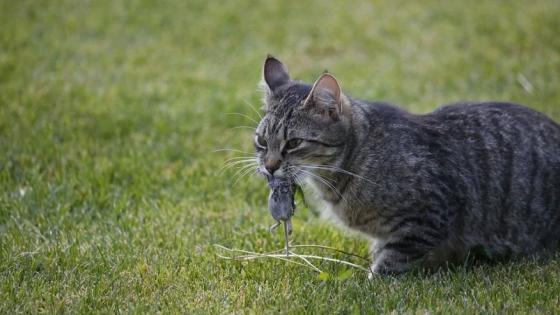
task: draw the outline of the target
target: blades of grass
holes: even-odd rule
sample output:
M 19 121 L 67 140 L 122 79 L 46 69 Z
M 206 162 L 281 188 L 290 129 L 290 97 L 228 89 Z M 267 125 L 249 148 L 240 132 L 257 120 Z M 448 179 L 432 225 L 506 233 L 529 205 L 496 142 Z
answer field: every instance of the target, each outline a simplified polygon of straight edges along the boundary
M 286 257 L 289 257 L 289 252 L 290 254 L 289 247 L 289 238 L 288 227 L 288 223 L 287 221 L 283 221 L 284 230 L 285 238 L 285 251 Z

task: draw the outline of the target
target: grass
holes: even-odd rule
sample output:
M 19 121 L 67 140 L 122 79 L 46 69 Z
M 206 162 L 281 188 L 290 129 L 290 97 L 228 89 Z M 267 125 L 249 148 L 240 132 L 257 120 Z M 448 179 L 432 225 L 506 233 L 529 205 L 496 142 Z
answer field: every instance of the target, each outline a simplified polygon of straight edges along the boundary
M 546 261 L 526 260 L 496 265 L 460 267 L 431 275 L 409 274 L 399 278 L 380 277 L 370 281 L 361 273 L 348 274 L 344 266 L 319 264 L 333 276 L 321 277 L 308 269 L 278 261 L 232 262 L 218 259 L 212 243 L 262 252 L 283 247 L 282 233 L 269 234 L 266 229 L 272 221 L 266 209 L 267 189 L 264 180 L 248 177 L 235 182 L 235 170 L 217 172 L 234 152 L 213 152 L 223 147 L 252 152 L 251 131 L 232 127 L 255 124 L 243 116 L 226 114 L 236 112 L 255 118 L 261 95 L 256 89 L 263 60 L 268 52 L 280 57 L 297 77 L 310 82 L 325 69 L 335 73 L 346 91 L 357 97 L 395 102 L 416 113 L 428 112 L 441 104 L 461 100 L 507 100 L 524 103 L 560 121 L 560 4 L 556 1 L 455 1 L 295 2 L 215 1 L 4 1 L 0 1 L 0 244 L 0 313 L 262 313 L 386 313 L 390 312 L 477 313 L 560 313 L 560 257 Z M 300 208 L 294 219 L 294 243 L 328 245 L 366 256 L 367 243 L 320 220 L 310 209 Z

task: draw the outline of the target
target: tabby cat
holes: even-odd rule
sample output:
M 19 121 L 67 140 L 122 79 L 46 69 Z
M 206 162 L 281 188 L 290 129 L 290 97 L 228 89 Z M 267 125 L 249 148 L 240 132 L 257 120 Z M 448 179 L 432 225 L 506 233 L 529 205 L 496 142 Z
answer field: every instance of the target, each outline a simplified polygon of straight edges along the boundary
M 357 100 L 343 93 L 338 82 L 331 74 L 325 73 L 311 86 L 291 79 L 285 66 L 277 59 L 269 56 L 264 63 L 263 84 L 265 91 L 265 114 L 256 129 L 255 142 L 259 171 L 270 177 L 287 178 L 305 188 L 307 199 L 311 193 L 320 202 L 319 207 L 346 226 L 367 236 L 372 242 L 372 273 L 401 273 L 414 268 L 431 268 L 445 263 L 464 260 L 472 249 L 480 248 L 493 257 L 516 257 L 541 252 L 552 252 L 558 248 L 560 237 L 560 126 L 543 114 L 523 106 L 504 102 L 462 103 L 444 106 L 427 115 L 414 115 L 390 104 Z

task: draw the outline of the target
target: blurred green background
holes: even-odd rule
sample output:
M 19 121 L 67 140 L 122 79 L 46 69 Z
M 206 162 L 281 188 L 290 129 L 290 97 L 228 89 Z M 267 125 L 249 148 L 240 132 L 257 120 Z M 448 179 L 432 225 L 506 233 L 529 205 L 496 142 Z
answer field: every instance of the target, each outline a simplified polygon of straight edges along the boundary
M 266 53 L 280 57 L 295 78 L 311 82 L 325 69 L 335 74 L 346 92 L 358 98 L 394 102 L 415 113 L 427 113 L 442 104 L 462 100 L 506 100 L 526 104 L 560 121 L 560 1 L 293 1 L 16 1 L 0 0 L 0 303 L 0 313 L 73 312 L 189 313 L 316 312 L 327 313 L 430 312 L 437 313 L 474 312 L 491 313 L 560 312 L 560 259 L 453 268 L 432 275 L 412 274 L 398 278 L 382 277 L 369 282 L 363 274 L 327 279 L 303 268 L 277 261 L 238 263 L 216 258 L 213 243 L 263 252 L 282 246 L 282 234 L 266 232 L 271 219 L 266 209 L 267 188 L 263 179 L 248 176 L 237 180 L 235 168 L 219 172 L 228 158 L 252 153 L 252 131 L 238 126 L 254 127 L 261 96 L 257 86 Z M 294 217 L 294 243 L 330 245 L 366 256 L 367 243 L 318 219 L 303 206 Z M 320 264 L 332 274 L 347 274 L 342 266 Z

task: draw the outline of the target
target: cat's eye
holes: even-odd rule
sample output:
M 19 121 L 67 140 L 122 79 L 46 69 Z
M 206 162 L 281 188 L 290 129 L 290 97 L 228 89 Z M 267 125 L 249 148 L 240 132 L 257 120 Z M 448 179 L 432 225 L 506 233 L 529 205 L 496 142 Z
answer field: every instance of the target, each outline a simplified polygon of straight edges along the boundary
M 265 138 L 259 135 L 257 135 L 255 140 L 256 144 L 260 147 L 265 148 L 267 147 L 267 141 L 264 139 Z
M 302 142 L 304 140 L 300 139 L 292 139 L 288 141 L 287 140 L 285 147 L 286 150 L 289 150 L 294 149 L 299 146 Z

